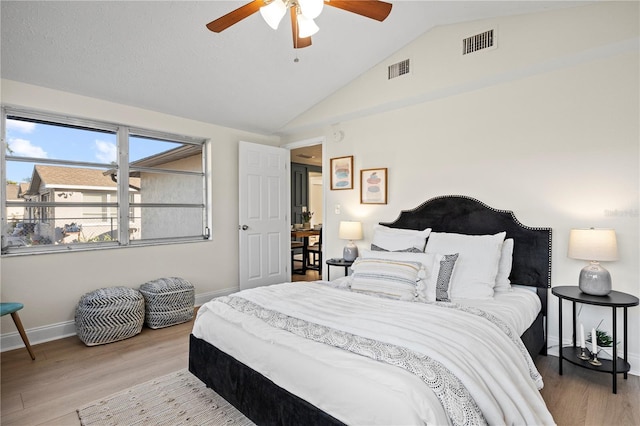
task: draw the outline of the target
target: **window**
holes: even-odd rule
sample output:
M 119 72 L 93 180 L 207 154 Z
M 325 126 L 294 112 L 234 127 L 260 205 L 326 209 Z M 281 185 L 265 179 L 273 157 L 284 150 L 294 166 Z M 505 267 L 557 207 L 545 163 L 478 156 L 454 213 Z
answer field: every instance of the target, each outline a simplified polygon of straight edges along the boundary
M 208 239 L 206 200 L 205 140 L 106 123 L 4 108 L 3 113 L 6 145 L 2 151 L 2 201 L 3 253 L 83 249 L 99 247 L 167 243 Z

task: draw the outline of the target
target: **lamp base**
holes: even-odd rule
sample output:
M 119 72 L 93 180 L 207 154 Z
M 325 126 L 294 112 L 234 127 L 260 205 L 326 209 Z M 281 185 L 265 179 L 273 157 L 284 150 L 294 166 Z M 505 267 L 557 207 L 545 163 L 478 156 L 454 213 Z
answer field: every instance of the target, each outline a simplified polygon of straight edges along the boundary
M 343 259 L 347 261 L 354 261 L 358 256 L 358 251 L 357 246 L 352 242 L 354 241 L 349 241 L 349 243 L 344 247 L 343 252 Z
M 581 270 L 579 278 L 579 287 L 582 292 L 590 295 L 603 296 L 609 294 L 612 288 L 610 273 L 597 262 L 593 261 Z

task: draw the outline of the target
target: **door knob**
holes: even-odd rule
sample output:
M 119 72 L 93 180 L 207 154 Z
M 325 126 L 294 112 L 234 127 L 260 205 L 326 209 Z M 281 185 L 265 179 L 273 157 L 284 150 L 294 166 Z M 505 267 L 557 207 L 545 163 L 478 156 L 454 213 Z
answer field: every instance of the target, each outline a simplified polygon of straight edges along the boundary
M 239 228 L 246 231 L 249 227 L 247 225 L 243 225 Z

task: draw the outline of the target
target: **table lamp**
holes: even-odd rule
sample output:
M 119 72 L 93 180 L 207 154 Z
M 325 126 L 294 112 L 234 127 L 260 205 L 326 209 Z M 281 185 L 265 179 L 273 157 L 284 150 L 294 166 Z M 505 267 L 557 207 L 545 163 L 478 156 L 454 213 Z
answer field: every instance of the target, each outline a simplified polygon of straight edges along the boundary
M 353 221 L 341 221 L 339 227 L 339 238 L 341 239 L 350 240 L 343 250 L 343 259 L 347 261 L 354 261 L 358 255 L 358 251 L 357 247 L 353 242 L 353 240 L 358 240 L 362 239 L 362 226 L 361 222 Z
M 590 295 L 603 296 L 609 294 L 612 288 L 610 274 L 605 268 L 600 265 L 599 261 L 613 261 L 618 259 L 617 244 L 615 230 L 611 229 L 572 229 L 570 232 L 568 252 L 568 257 L 576 259 L 587 260 L 591 262 L 581 270 L 579 278 L 579 287 L 582 292 Z

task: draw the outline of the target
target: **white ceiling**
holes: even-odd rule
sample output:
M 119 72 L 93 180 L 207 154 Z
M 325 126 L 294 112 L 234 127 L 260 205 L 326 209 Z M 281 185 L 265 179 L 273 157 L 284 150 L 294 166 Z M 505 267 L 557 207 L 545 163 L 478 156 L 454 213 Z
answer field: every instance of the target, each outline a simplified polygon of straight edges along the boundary
M 382 23 L 327 6 L 316 21 L 320 28 L 311 47 L 293 50 L 290 26 L 285 19 L 277 31 L 272 31 L 257 13 L 219 34 L 208 31 L 205 24 L 250 1 L 2 1 L 0 5 L 1 21 L 1 77 L 8 79 L 56 89 L 229 127 L 266 134 L 275 134 L 291 120 L 416 38 L 435 26 L 496 16 L 525 13 L 575 5 L 566 1 L 394 1 L 390 16 Z

